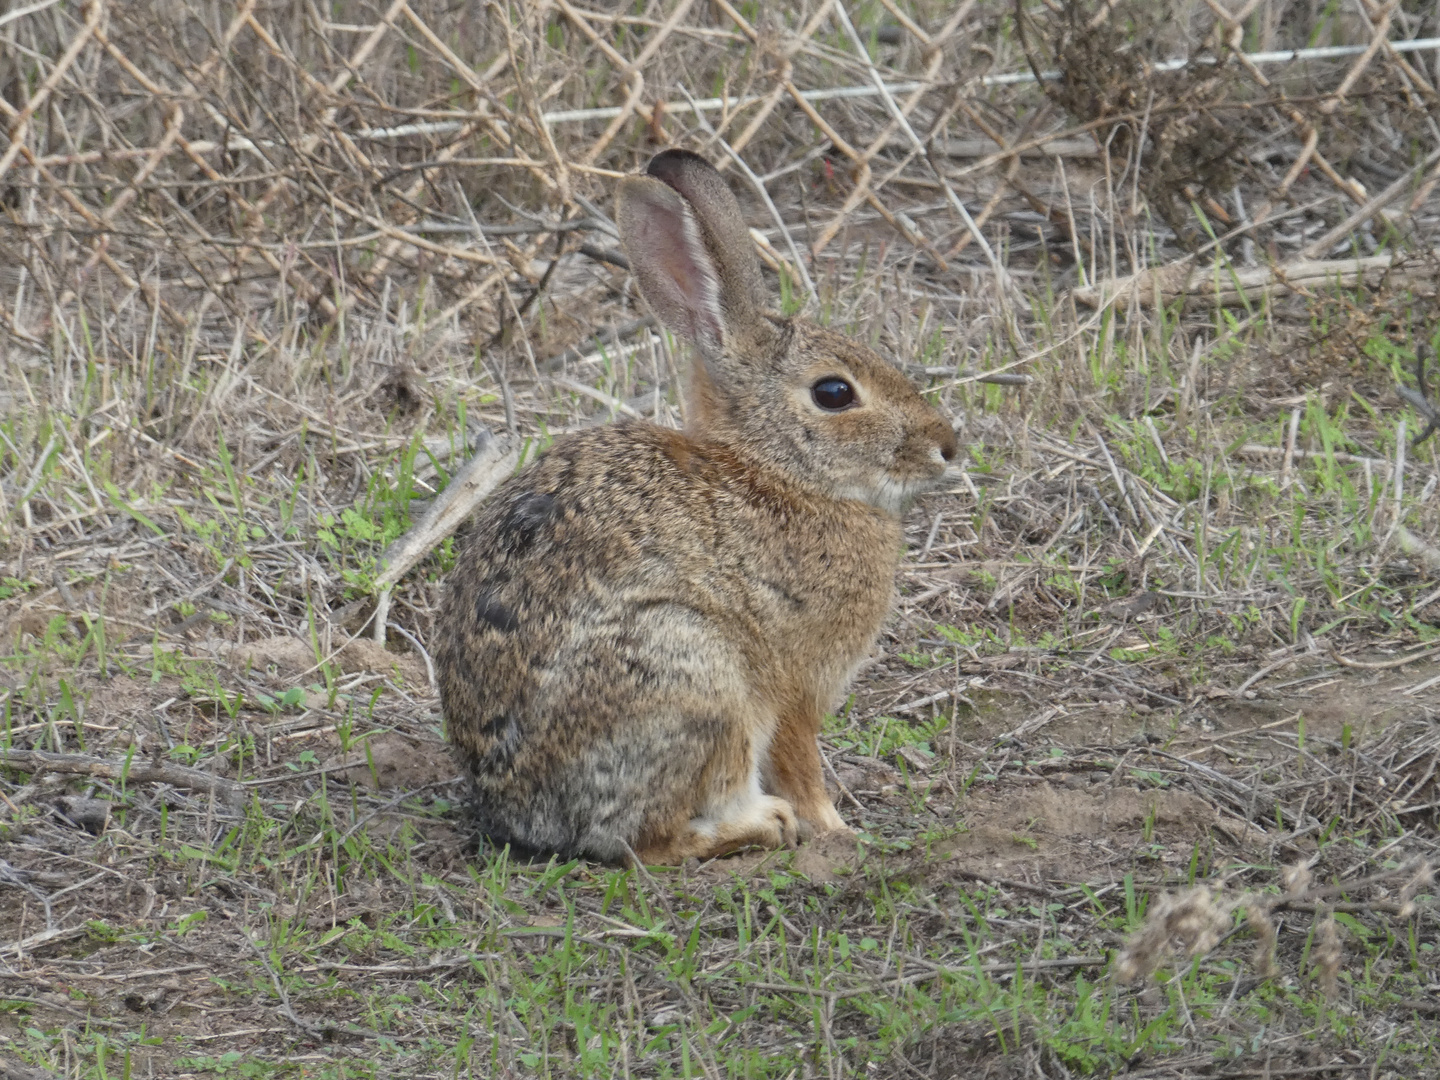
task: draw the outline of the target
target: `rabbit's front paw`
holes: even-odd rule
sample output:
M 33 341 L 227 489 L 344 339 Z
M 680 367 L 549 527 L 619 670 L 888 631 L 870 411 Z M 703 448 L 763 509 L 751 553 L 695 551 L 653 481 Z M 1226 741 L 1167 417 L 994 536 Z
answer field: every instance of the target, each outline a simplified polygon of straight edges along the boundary
M 763 845 L 772 848 L 797 846 L 800 838 L 800 824 L 793 807 L 787 800 L 772 796 L 763 796 L 757 808 L 759 817 L 766 835 Z

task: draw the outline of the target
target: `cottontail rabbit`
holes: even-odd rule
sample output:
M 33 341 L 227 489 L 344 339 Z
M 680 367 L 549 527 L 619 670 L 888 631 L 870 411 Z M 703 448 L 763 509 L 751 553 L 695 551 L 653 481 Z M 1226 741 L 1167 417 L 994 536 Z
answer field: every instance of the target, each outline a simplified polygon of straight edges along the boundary
M 817 740 L 823 716 L 871 648 L 892 603 L 894 574 L 903 544 L 900 515 L 915 495 L 936 483 L 957 448 L 953 430 L 898 371 L 865 346 L 827 328 L 769 313 L 757 258 L 734 197 L 717 171 L 693 153 L 669 149 L 620 184 L 616 221 L 639 288 L 664 324 L 697 346 L 688 391 L 689 431 L 627 421 L 566 436 L 497 491 L 476 518 L 448 581 L 434 650 L 450 741 L 473 780 L 481 825 L 494 840 L 562 854 L 669 864 L 755 845 L 777 847 L 845 826 L 825 792 Z

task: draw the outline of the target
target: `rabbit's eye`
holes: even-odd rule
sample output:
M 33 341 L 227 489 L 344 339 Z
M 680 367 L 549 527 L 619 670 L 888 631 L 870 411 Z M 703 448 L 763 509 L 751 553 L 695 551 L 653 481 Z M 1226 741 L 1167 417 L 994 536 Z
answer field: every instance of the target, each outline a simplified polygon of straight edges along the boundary
M 855 392 L 851 385 L 843 379 L 835 378 L 827 378 L 816 383 L 812 388 L 812 398 L 819 407 L 828 411 L 840 411 L 855 403 Z

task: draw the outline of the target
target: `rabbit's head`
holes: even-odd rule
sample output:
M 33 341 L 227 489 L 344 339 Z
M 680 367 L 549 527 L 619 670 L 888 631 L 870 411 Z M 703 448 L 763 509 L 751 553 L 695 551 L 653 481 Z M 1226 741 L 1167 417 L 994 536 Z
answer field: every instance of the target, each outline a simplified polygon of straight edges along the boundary
M 829 497 L 858 499 L 898 516 L 915 496 L 938 482 L 956 449 L 955 432 L 896 369 L 863 344 L 801 318 L 786 319 L 767 311 L 767 296 L 753 244 L 734 197 L 721 175 L 697 154 L 670 149 L 651 159 L 646 176 L 627 177 L 619 187 L 617 217 L 621 238 L 643 295 L 665 325 L 694 344 L 700 357 L 691 377 L 688 399 L 691 426 L 695 436 L 724 444 L 741 456 L 783 469 L 792 479 Z

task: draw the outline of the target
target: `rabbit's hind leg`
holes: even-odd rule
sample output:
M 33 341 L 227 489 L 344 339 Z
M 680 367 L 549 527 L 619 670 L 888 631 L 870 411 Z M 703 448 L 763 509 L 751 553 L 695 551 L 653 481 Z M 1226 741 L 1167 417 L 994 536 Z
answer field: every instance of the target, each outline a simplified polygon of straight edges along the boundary
M 790 802 L 801 822 L 805 838 L 837 831 L 849 831 L 826 791 L 823 778 L 823 766 L 817 739 L 821 726 L 821 715 L 815 707 L 795 706 L 784 711 L 768 748 L 763 774 L 766 790 Z

